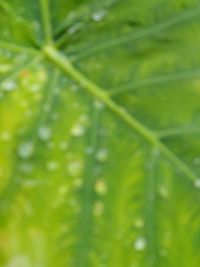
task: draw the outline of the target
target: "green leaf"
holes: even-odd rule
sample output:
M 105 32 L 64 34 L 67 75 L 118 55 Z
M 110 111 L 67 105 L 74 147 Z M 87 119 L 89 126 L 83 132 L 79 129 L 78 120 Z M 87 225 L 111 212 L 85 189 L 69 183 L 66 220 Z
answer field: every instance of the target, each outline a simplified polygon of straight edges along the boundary
M 36 1 L 18 0 L 0 1 L 0 165 L 0 265 L 7 267 L 145 267 L 199 267 L 200 261 L 200 214 L 199 202 L 200 198 L 200 77 L 200 60 L 198 56 L 200 45 L 200 6 L 197 0 L 175 0 L 171 1 L 157 0 L 108 0 L 66 1 L 40 0 Z

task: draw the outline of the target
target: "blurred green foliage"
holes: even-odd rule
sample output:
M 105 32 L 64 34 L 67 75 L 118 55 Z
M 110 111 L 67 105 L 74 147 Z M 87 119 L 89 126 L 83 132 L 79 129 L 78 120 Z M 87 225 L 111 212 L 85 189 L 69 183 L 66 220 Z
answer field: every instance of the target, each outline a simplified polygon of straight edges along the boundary
M 199 56 L 200 42 L 200 6 L 198 0 L 74 0 L 70 1 L 58 0 L 0 0 L 0 212 L 0 266 L 7 267 L 200 267 L 200 261 L 200 141 L 200 60 Z

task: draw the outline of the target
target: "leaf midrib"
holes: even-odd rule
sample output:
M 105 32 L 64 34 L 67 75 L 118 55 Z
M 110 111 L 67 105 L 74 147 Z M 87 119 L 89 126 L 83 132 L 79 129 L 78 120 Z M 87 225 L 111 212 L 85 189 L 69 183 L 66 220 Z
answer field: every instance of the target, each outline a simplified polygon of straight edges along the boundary
M 158 149 L 166 158 L 189 178 L 192 180 L 197 180 L 197 175 L 179 158 L 170 150 L 163 144 L 159 138 L 153 131 L 149 129 L 129 113 L 122 107 L 113 101 L 110 97 L 105 91 L 90 80 L 74 67 L 70 61 L 58 51 L 55 47 L 51 46 L 46 46 L 43 50 L 44 55 L 53 63 L 67 75 L 68 75 L 81 85 L 84 88 L 94 97 L 101 101 L 106 106 L 122 120 L 127 124 L 128 124 L 130 128 L 138 133 L 152 145 Z

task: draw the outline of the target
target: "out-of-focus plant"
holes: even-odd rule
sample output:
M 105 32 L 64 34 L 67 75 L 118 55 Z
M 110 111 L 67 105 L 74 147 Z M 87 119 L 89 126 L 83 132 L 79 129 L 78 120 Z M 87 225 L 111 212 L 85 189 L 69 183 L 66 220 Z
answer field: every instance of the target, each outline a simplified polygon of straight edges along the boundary
M 200 60 L 199 56 L 200 42 L 200 6 L 198 0 L 100 0 L 48 0 L 0 0 L 0 190 L 0 266 L 7 267 L 200 267 L 200 177 Z

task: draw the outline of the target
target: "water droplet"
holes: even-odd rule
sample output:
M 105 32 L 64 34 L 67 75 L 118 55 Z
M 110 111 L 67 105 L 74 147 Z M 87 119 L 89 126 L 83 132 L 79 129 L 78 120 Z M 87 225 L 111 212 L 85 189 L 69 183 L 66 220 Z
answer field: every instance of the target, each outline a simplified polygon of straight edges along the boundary
M 200 179 L 196 179 L 194 182 L 194 184 L 196 188 L 200 188 Z
M 140 228 L 144 227 L 144 220 L 140 218 L 137 218 L 134 223 L 134 226 L 138 228 Z
M 7 64 L 1 64 L 0 67 L 0 74 L 4 74 L 10 71 L 12 67 L 11 65 Z
M 95 100 L 93 106 L 94 104 L 95 109 L 100 110 L 104 109 L 105 106 L 103 102 L 98 100 Z
M 13 80 L 7 80 L 3 82 L 2 85 L 2 89 L 5 91 L 9 92 L 15 90 L 17 86 L 16 82 Z
M 103 10 L 100 10 L 95 12 L 91 15 L 91 19 L 96 22 L 98 22 L 102 21 L 107 14 L 107 12 L 106 11 L 102 9 Z
M 96 153 L 96 160 L 101 163 L 105 163 L 108 157 L 108 150 L 104 148 L 99 149 Z
M 52 134 L 51 129 L 49 127 L 45 126 L 40 126 L 38 129 L 38 136 L 41 141 L 47 141 L 51 138 Z
M 70 161 L 67 166 L 67 169 L 70 175 L 74 177 L 77 176 L 79 176 L 82 170 L 82 163 L 81 161 L 73 160 L 74 161 Z
M 100 179 L 96 181 L 95 185 L 95 189 L 96 193 L 102 196 L 104 196 L 107 192 L 107 186 L 104 180 L 102 179 Z
M 145 238 L 143 237 L 139 237 L 134 243 L 134 249 L 137 251 L 143 251 L 145 249 L 147 244 L 145 243 L 147 243 Z
M 68 191 L 68 187 L 65 185 L 61 185 L 63 186 L 60 186 L 58 190 L 61 195 L 65 195 Z
M 27 256 L 19 255 L 17 255 L 12 258 L 11 259 L 7 265 L 6 267 L 26 267 L 31 266 L 31 262 L 30 262 L 29 258 L 25 257 Z
M 75 24 L 69 28 L 67 32 L 68 32 L 68 34 L 72 35 L 76 33 L 78 31 L 83 27 L 83 24 L 79 22 Z
M 71 135 L 75 137 L 81 137 L 85 134 L 85 130 L 86 130 L 84 126 L 80 123 L 77 124 L 73 127 L 71 131 Z
M 27 142 L 20 144 L 18 148 L 17 147 L 17 152 L 20 158 L 25 159 L 27 159 L 31 157 L 33 153 L 34 149 L 34 147 L 32 143 L 30 142 Z
M 1 133 L 1 138 L 2 140 L 7 142 L 8 141 L 11 139 L 11 134 L 9 132 L 5 131 Z

